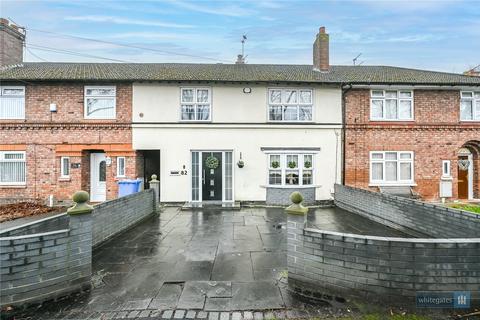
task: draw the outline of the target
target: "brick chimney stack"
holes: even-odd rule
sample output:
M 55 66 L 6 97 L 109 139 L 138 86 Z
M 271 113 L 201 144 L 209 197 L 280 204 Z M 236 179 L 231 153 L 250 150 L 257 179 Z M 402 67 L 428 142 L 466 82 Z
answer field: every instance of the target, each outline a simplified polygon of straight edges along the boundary
M 325 72 L 329 71 L 329 35 L 327 34 L 324 26 L 320 27 L 320 28 L 313 45 L 313 66 L 314 70 Z
M 25 33 L 24 29 L 15 25 L 8 20 L 4 18 L 0 18 L 0 66 L 15 65 L 23 63 L 23 49 L 25 38 Z

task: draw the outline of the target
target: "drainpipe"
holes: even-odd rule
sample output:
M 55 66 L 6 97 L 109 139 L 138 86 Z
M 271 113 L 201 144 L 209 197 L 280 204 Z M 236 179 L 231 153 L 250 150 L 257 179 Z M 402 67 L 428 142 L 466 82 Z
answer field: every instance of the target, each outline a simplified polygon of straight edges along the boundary
M 342 185 L 345 185 L 345 176 L 346 158 L 345 154 L 346 148 L 346 95 L 352 88 L 352 84 L 350 83 L 345 83 L 341 85 L 342 93 L 342 180 Z

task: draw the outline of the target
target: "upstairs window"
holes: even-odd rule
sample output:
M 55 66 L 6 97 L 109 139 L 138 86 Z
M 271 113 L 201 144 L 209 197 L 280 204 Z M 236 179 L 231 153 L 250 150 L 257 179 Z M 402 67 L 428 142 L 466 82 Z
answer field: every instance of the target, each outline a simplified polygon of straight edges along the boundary
M 312 115 L 313 109 L 313 92 L 309 89 L 275 89 L 268 89 L 268 103 L 269 101 L 268 113 L 269 121 L 300 122 L 312 121 L 313 117 Z
M 84 103 L 84 117 L 87 119 L 116 119 L 116 86 L 86 86 L 84 92 L 85 96 Z
M 26 179 L 26 153 L 23 151 L 0 151 L 0 185 L 25 185 Z
M 374 121 L 398 121 L 413 120 L 413 90 L 371 90 L 371 106 L 370 119 Z
M 211 90 L 208 88 L 181 88 L 181 121 L 211 121 Z
M 284 186 L 307 185 L 313 185 L 313 154 L 269 154 L 269 168 L 268 184 L 271 185 Z
M 480 121 L 480 91 L 476 92 L 468 91 L 462 91 L 461 94 L 460 117 L 460 121 Z
M 378 151 L 370 152 L 370 182 L 373 184 L 413 184 L 413 152 L 406 152 L 388 151 L 384 152 Z
M 25 86 L 0 86 L 0 119 L 25 119 Z

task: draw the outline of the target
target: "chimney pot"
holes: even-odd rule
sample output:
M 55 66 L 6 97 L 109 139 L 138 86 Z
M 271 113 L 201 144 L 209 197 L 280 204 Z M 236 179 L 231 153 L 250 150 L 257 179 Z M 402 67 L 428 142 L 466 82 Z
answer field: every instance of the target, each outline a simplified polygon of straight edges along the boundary
M 313 66 L 314 70 L 317 70 L 325 72 L 329 71 L 330 66 L 329 63 L 329 36 L 326 32 L 326 28 L 323 26 L 319 28 L 319 32 L 316 36 L 315 41 L 313 45 Z
M 0 18 L 0 24 L 5 25 L 7 25 L 8 27 L 9 23 L 8 19 L 2 18 Z

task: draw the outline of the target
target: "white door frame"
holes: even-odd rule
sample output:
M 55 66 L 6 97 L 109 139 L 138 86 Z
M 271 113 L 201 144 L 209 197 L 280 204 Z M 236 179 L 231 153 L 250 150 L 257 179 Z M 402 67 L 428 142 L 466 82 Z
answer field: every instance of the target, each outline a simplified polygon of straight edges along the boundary
M 474 199 L 473 194 L 474 171 L 473 154 L 469 154 L 471 155 L 468 155 L 469 166 L 468 167 L 468 198 L 469 200 L 473 200 Z
M 190 201 L 198 203 L 201 202 L 207 202 L 203 200 L 203 191 L 202 178 L 203 168 L 202 153 L 221 152 L 222 154 L 222 202 L 235 202 L 235 188 L 234 190 L 235 182 L 234 184 L 235 178 L 235 161 L 234 157 L 235 155 L 234 150 L 227 150 L 223 149 L 219 150 L 210 149 L 206 150 L 202 150 L 192 149 L 190 151 L 190 155 L 194 152 L 199 152 L 199 172 L 198 176 L 199 188 L 199 200 L 193 200 L 192 195 L 192 190 L 193 186 L 192 183 L 192 179 L 190 179 Z M 225 152 L 232 152 L 232 200 L 225 200 Z M 191 160 L 190 167 L 190 172 L 192 172 L 192 167 L 193 165 L 192 160 L 192 156 L 190 156 L 190 162 Z
M 106 181 L 101 183 L 99 181 L 99 173 L 98 166 L 101 161 L 106 161 L 106 153 L 93 153 L 93 151 L 90 155 L 90 200 L 93 202 L 102 202 L 106 200 Z

